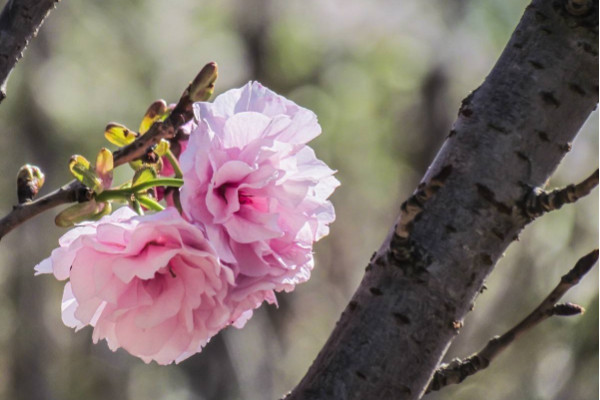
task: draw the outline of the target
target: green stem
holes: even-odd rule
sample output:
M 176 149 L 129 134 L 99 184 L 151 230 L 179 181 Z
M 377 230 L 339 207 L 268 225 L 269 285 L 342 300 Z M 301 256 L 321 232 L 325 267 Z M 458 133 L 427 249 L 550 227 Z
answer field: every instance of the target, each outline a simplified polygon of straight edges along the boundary
M 156 178 L 158 179 L 153 179 L 128 188 L 106 190 L 96 195 L 95 197 L 98 202 L 122 199 L 128 199 L 133 195 L 139 192 L 142 192 L 148 189 L 159 186 L 180 187 L 183 185 L 183 180 L 179 178 Z
M 175 173 L 175 177 L 177 178 L 181 178 L 183 177 L 183 173 L 180 167 L 179 163 L 177 159 L 170 149 L 168 149 L 165 155 L 167 159 L 171 165 Z
M 183 184 L 183 180 L 179 178 L 158 178 L 148 181 L 144 182 L 127 189 L 132 193 L 136 193 L 142 191 L 155 187 L 161 186 L 176 187 L 181 187 Z
M 148 209 L 156 211 L 161 211 L 165 209 L 163 208 L 166 208 L 156 201 L 148 197 L 144 196 L 139 196 L 141 197 L 137 197 L 137 199 L 141 205 L 142 205 Z
M 137 199 L 133 199 L 130 204 L 131 206 L 138 215 L 143 216 L 144 214 L 144 213 L 139 201 Z

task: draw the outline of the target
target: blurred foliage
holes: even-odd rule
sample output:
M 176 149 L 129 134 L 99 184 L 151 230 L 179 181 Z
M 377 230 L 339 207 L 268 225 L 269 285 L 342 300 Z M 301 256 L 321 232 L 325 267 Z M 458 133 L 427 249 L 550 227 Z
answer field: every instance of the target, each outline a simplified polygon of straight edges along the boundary
M 75 152 L 92 159 L 104 142 L 104 126 L 112 120 L 136 127 L 147 106 L 158 97 L 174 102 L 194 75 L 207 61 L 216 61 L 220 68 L 217 93 L 255 79 L 316 112 L 325 132 L 313 144 L 319 157 L 336 169 L 342 185 L 333 197 L 338 216 L 329 236 L 316 246 L 316 267 L 312 279 L 292 293 L 279 295 L 280 308 L 263 306 L 243 330 L 229 329 L 213 339 L 204 351 L 177 366 L 147 365 L 122 351 L 111 353 L 104 342 L 93 346 L 89 327 L 77 334 L 61 324 L 60 312 L 61 284 L 48 277 L 33 278 L 33 266 L 48 255 L 63 231 L 51 223 L 57 210 L 36 218 L 11 233 L 0 245 L 0 398 L 21 399 L 276 399 L 298 383 L 321 347 L 362 276 L 363 268 L 386 234 L 402 200 L 411 193 L 446 136 L 462 98 L 481 83 L 499 55 L 528 2 L 522 0 L 444 1 L 273 0 L 181 1 L 168 2 L 97 0 L 59 3 L 9 79 L 8 97 L 0 106 L 3 181 L 0 206 L 4 213 L 16 202 L 15 177 L 19 166 L 28 162 L 41 166 L 47 178 L 43 193 L 69 180 L 68 159 Z M 592 399 L 598 392 L 598 267 L 566 298 L 589 309 L 584 316 L 549 320 L 521 339 L 485 371 L 456 386 L 426 397 L 430 399 Z M 598 190 L 587 198 L 530 225 L 497 266 L 446 358 L 466 356 L 520 320 L 543 298 L 577 259 L 598 244 Z M 598 112 L 594 113 L 580 134 L 549 186 L 561 186 L 582 179 L 596 168 L 598 159 Z

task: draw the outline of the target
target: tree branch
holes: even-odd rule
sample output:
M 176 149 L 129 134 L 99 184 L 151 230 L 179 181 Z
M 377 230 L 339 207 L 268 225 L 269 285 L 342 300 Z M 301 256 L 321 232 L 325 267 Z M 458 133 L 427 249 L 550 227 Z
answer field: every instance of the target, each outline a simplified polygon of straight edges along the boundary
M 190 120 L 193 116 L 192 104 L 196 101 L 207 100 L 212 93 L 217 76 L 217 63 L 211 62 L 202 68 L 194 80 L 188 85 L 174 109 L 164 121 L 156 121 L 145 134 L 140 136 L 132 143 L 113 152 L 114 162 L 115 167 L 144 156 L 152 146 L 156 145 L 162 138 L 167 139 L 175 137 L 179 127 Z M 17 226 L 29 219 L 45 211 L 60 205 L 75 202 L 89 201 L 92 197 L 91 191 L 78 181 L 74 180 L 58 189 L 33 201 L 14 206 L 11 212 L 0 220 L 0 239 Z
M 599 180 L 599 171 L 598 169 L 587 178 L 578 184 L 571 184 L 564 188 L 555 190 L 551 192 L 546 192 L 538 188 L 534 190 L 528 195 L 523 208 L 524 214 L 529 218 L 534 219 L 548 212 L 560 209 L 563 205 L 573 203 L 583 197 L 587 196 L 594 188 L 598 186 Z
M 519 206 L 531 188 L 543 185 L 565 155 L 578 131 L 598 102 L 598 3 L 590 2 L 576 13 L 570 11 L 577 2 L 565 0 L 532 0 L 497 63 L 483 84 L 463 101 L 456 120 L 445 143 L 422 180 L 423 184 L 404 206 L 397 221 L 367 267 L 362 282 L 346 308 L 327 342 L 305 376 L 285 399 L 417 399 L 422 396 L 441 358 L 456 334 L 480 290 L 485 279 L 508 246 L 530 220 L 524 218 Z M 417 192 L 427 188 L 431 188 L 423 197 Z
M 8 0 L 0 15 L 0 102 L 6 98 L 6 87 L 9 75 L 21 57 L 31 38 L 36 35 L 39 28 L 48 14 L 55 6 L 59 0 Z
M 437 391 L 448 385 L 461 383 L 466 378 L 488 367 L 497 356 L 520 336 L 553 315 L 566 316 L 579 314 L 585 311 L 581 307 L 570 303 L 556 304 L 559 299 L 570 289 L 579 283 L 582 278 L 596 263 L 598 259 L 598 250 L 596 249 L 579 260 L 569 273 L 563 276 L 558 284 L 550 294 L 543 300 L 541 304 L 518 324 L 502 335 L 491 339 L 483 349 L 463 360 L 455 359 L 448 364 L 442 365 L 436 372 L 426 392 Z

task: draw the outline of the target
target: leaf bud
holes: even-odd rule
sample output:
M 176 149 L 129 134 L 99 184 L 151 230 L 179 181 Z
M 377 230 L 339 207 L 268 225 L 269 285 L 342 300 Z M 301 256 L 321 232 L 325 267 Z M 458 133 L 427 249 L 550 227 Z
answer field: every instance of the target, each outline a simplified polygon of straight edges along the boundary
M 43 185 L 45 180 L 45 176 L 39 167 L 25 163 L 19 170 L 17 176 L 17 195 L 19 204 L 31 201 L 36 196 Z

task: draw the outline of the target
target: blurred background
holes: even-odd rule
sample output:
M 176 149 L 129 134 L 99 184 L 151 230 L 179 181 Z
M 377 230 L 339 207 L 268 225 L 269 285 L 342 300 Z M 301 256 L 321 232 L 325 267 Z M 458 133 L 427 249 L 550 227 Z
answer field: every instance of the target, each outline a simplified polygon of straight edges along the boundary
M 280 309 L 264 305 L 242 331 L 230 327 L 212 340 L 203 352 L 176 366 L 147 365 L 122 350 L 112 353 L 103 342 L 93 346 L 90 327 L 77 333 L 61 324 L 60 300 L 64 283 L 49 276 L 33 277 L 33 266 L 48 255 L 64 232 L 52 224 L 56 209 L 22 225 L 0 242 L 0 399 L 123 399 L 130 400 L 277 399 L 295 386 L 311 364 L 358 284 L 371 253 L 378 248 L 398 212 L 401 201 L 411 194 L 448 132 L 462 98 L 482 82 L 502 50 L 528 2 L 523 0 L 436 1 L 346 0 L 258 0 L 194 1 L 93 0 L 59 2 L 8 81 L 8 97 L 0 106 L 1 183 L 0 210 L 3 215 L 16 203 L 15 177 L 20 164 L 35 163 L 47 173 L 45 193 L 70 180 L 66 160 L 76 152 L 92 159 L 104 143 L 103 132 L 106 122 L 117 121 L 135 129 L 149 104 L 158 97 L 174 103 L 201 66 L 213 60 L 220 66 L 217 94 L 253 79 L 317 112 L 324 133 L 312 143 L 319 157 L 336 170 L 342 185 L 332 197 L 338 216 L 329 236 L 316 245 L 316 266 L 312 279 L 289 294 L 278 295 Z M 584 281 L 565 297 L 589 310 L 581 317 L 550 319 L 518 341 L 486 370 L 458 385 L 430 395 L 427 399 L 557 399 L 588 400 L 598 395 L 598 270 L 597 266 Z M 512 326 L 536 306 L 581 256 L 598 245 L 598 193 L 597 189 L 588 198 L 542 218 L 528 227 L 499 263 L 447 357 L 467 356 Z M 549 185 L 555 187 L 582 180 L 598 166 L 598 112 L 594 112 Z

